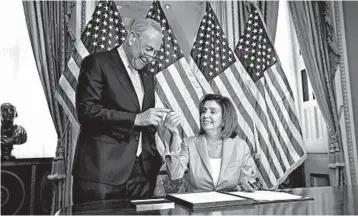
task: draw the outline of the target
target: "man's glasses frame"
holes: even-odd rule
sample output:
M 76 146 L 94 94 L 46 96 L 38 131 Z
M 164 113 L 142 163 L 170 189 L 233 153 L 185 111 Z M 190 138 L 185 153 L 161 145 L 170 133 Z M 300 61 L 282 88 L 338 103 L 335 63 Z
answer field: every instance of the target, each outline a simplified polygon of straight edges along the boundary
M 158 60 L 158 56 L 160 52 L 161 51 L 157 51 L 153 52 L 156 54 L 154 56 L 149 54 L 144 51 L 145 49 L 143 47 L 143 43 L 141 37 L 138 33 L 134 33 L 137 35 L 139 44 L 140 46 L 141 56 L 139 57 L 142 61 L 146 63 L 150 63 L 154 62 Z

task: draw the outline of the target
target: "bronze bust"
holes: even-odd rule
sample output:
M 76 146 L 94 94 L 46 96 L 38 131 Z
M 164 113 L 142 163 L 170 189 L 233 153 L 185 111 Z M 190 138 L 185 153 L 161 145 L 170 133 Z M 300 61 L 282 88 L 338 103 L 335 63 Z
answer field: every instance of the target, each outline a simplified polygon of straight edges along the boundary
M 1 106 L 1 159 L 4 160 L 15 159 L 15 157 L 10 153 L 13 149 L 13 145 L 15 145 L 24 144 L 27 140 L 27 134 L 24 128 L 21 126 L 14 124 L 14 118 L 18 116 L 15 106 L 9 103 L 3 103 Z

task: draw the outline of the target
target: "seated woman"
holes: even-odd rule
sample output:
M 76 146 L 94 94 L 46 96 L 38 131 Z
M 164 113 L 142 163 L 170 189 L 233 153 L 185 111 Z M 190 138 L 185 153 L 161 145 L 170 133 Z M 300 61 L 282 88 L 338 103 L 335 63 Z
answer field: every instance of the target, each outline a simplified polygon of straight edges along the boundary
M 186 169 L 188 168 L 189 185 L 188 192 L 221 191 L 237 190 L 238 184 L 241 184 L 244 190 L 251 191 L 257 189 L 255 183 L 256 172 L 253 159 L 251 156 L 250 151 L 245 141 L 239 138 L 235 130 L 238 124 L 238 118 L 234 107 L 231 101 L 226 97 L 216 94 L 207 94 L 201 99 L 199 107 L 200 117 L 200 134 L 197 136 L 189 137 L 182 141 L 177 128 L 182 119 L 180 115 L 174 112 L 168 114 L 164 121 L 164 126 L 171 132 L 170 154 L 166 156 L 167 169 L 171 179 L 173 180 L 182 178 Z

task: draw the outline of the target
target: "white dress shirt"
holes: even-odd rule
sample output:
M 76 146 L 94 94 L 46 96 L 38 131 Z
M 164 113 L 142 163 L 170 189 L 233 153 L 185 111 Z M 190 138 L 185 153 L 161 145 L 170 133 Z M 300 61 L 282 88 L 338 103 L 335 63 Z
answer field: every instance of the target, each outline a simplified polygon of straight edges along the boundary
M 216 188 L 217 184 L 221 168 L 221 166 L 222 158 L 215 159 L 211 158 L 209 158 L 211 170 L 211 175 L 212 173 L 213 181 Z
M 142 108 L 144 93 L 143 85 L 139 74 L 138 71 L 133 68 L 129 63 L 127 56 L 122 47 L 121 45 L 119 48 L 118 46 L 118 51 L 121 58 L 129 76 L 131 81 L 133 85 L 139 102 L 140 108 L 141 111 L 142 109 Z M 139 156 L 142 151 L 142 132 L 140 132 L 139 139 L 139 141 L 136 155 Z

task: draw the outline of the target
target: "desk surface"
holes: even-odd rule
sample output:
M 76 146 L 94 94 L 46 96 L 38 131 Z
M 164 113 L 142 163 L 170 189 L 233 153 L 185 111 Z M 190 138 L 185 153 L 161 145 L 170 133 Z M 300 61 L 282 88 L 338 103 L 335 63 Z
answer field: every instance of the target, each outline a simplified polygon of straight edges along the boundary
M 183 206 L 176 204 L 174 209 L 167 209 L 144 212 L 137 212 L 129 207 L 128 202 L 117 200 L 112 200 L 89 203 L 67 207 L 60 211 L 60 215 L 80 214 L 93 215 L 106 214 L 104 215 L 123 214 L 128 215 L 137 214 L 141 215 L 145 214 L 158 215 L 186 215 L 190 214 L 201 215 L 209 215 L 213 214 L 226 215 L 288 215 L 298 214 L 300 215 L 315 214 L 328 214 L 332 215 L 337 214 L 343 215 L 354 214 L 358 215 L 358 186 L 340 186 L 338 187 L 327 187 L 305 188 L 300 188 L 292 189 L 291 193 L 299 195 L 313 197 L 315 200 L 299 201 L 276 203 L 247 205 L 200 210 L 195 210 L 195 211 L 188 209 Z

